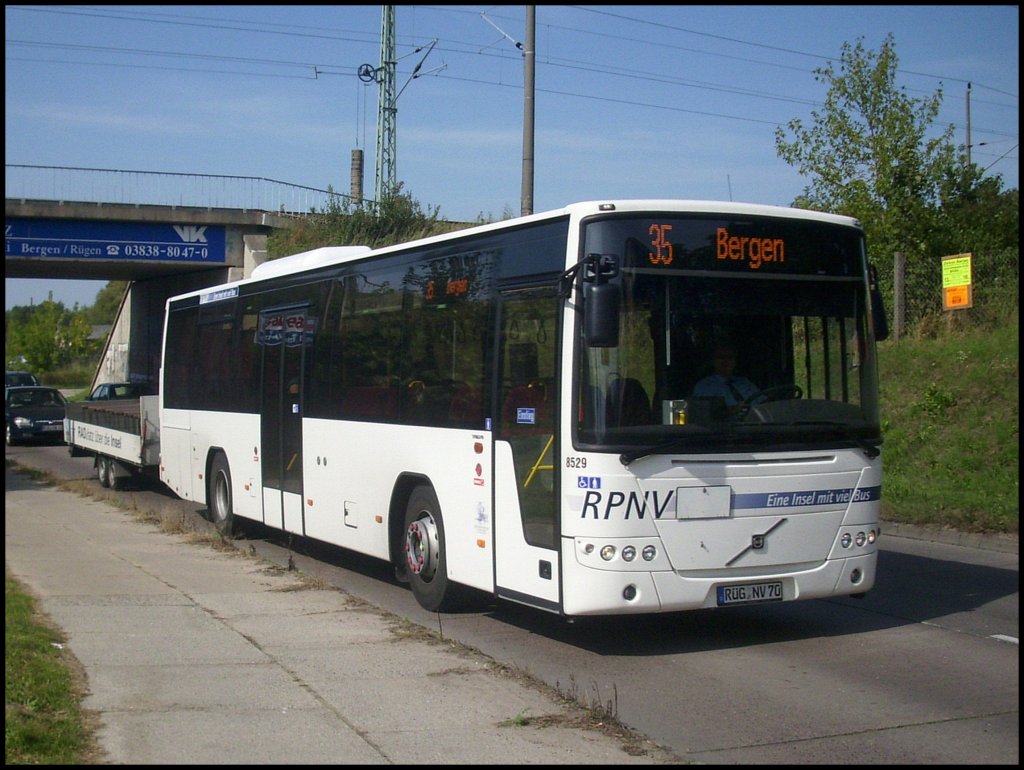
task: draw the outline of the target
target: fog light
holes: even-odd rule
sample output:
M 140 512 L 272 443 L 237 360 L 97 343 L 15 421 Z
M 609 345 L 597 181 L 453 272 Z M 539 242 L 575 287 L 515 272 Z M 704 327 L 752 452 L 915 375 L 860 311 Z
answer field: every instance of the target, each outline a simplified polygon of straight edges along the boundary
M 613 545 L 606 545 L 601 548 L 600 554 L 601 558 L 607 561 L 609 561 L 614 558 L 616 550 Z
M 860 547 L 864 545 L 867 538 L 865 533 L 862 531 L 857 533 L 856 540 L 856 544 Z
M 841 540 L 841 546 L 844 548 L 849 548 L 853 539 L 849 533 L 843 533 Z
M 634 546 L 629 545 L 622 548 L 622 558 L 624 561 L 631 562 L 635 558 L 636 554 L 636 550 Z
M 636 586 L 631 584 L 626 586 L 623 590 L 622 594 L 624 599 L 628 601 L 632 601 L 636 597 L 637 591 Z
M 858 568 L 856 568 L 851 571 L 850 579 L 853 584 L 859 584 L 862 579 L 862 571 Z
M 641 553 L 642 557 L 645 561 L 651 561 L 655 558 L 656 554 L 656 547 L 652 545 L 648 545 L 643 548 Z

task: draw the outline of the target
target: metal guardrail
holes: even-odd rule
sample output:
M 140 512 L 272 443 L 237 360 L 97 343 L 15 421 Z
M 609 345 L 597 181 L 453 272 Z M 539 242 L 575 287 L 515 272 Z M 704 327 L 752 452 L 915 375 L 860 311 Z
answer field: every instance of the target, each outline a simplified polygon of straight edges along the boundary
M 363 203 L 350 196 L 331 191 L 259 177 L 37 165 L 5 164 L 5 199 L 44 200 L 133 205 L 138 204 L 252 210 L 299 216 L 326 210 L 331 207 Z

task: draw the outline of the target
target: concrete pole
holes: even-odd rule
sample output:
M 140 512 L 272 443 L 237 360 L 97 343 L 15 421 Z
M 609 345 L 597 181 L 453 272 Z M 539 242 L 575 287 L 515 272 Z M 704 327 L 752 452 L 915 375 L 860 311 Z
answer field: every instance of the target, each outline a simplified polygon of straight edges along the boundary
M 524 106 L 521 215 L 533 214 L 534 160 L 534 121 L 535 107 L 534 103 L 535 79 L 535 6 L 526 6 L 526 37 L 524 53 Z

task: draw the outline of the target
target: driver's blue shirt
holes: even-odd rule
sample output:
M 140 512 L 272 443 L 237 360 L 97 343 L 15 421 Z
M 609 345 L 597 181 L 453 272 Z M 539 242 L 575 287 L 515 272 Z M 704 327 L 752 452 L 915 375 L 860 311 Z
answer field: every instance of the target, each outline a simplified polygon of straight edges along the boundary
M 735 406 L 759 392 L 757 386 L 747 378 L 738 376 L 726 377 L 716 374 L 712 374 L 699 381 L 694 388 L 692 396 L 696 398 L 722 398 L 727 406 Z

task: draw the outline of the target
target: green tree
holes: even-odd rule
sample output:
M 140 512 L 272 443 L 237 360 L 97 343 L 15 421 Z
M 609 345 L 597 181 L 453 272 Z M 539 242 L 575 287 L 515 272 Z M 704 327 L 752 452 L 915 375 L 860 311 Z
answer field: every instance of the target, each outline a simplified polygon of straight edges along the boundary
M 34 372 L 48 372 L 71 363 L 91 350 L 88 339 L 91 328 L 83 311 L 68 311 L 62 303 L 53 301 L 52 297 L 27 310 L 20 308 L 14 308 L 6 314 L 5 344 L 7 362 L 17 361 Z
M 88 321 L 92 324 L 102 325 L 114 323 L 122 300 L 127 287 L 127 281 L 111 281 L 97 293 L 94 304 L 89 308 L 85 309 Z
M 937 136 L 928 136 L 942 101 L 941 87 L 930 97 L 914 100 L 895 84 L 898 62 L 891 33 L 878 52 L 866 51 L 860 38 L 854 45 L 843 43 L 838 69 L 833 62 L 815 71 L 817 81 L 829 84 L 823 110 L 812 111 L 813 124 L 807 128 L 799 118 L 776 130 L 776 153 L 811 180 L 796 205 L 855 216 L 863 223 L 874 258 L 886 274 L 894 253 L 900 251 L 912 258 L 928 252 L 928 234 L 942 202 L 943 186 L 958 163 L 958 153 L 952 141 L 953 125 Z
M 983 172 L 977 165 L 965 163 L 952 168 L 941 182 L 940 191 L 942 215 L 933 225 L 931 231 L 932 253 L 941 255 L 964 252 L 990 252 L 1019 248 L 1019 193 L 1017 189 L 1004 190 L 1001 175 L 984 177 Z
M 400 183 L 397 190 L 378 204 L 360 205 L 335 199 L 324 209 L 300 220 L 293 227 L 273 232 L 268 239 L 268 254 L 271 259 L 325 246 L 367 245 L 374 248 L 408 241 L 457 229 L 462 226 L 439 220 L 439 207 L 425 208 L 408 194 L 402 192 Z

